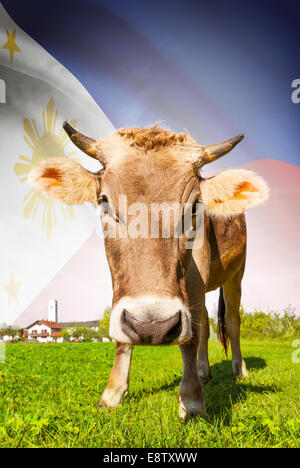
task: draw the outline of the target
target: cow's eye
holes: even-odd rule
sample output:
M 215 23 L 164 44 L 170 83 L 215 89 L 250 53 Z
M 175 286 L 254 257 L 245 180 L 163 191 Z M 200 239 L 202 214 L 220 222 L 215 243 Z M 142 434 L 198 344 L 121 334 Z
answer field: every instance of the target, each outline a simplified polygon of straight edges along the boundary
M 101 194 L 100 197 L 100 203 L 102 211 L 102 214 L 108 214 L 110 212 L 110 208 L 107 196 L 103 194 Z
M 105 194 L 101 194 L 99 200 L 100 204 L 108 203 L 108 199 L 106 195 Z
M 102 215 L 108 215 L 113 219 L 116 221 L 118 221 L 118 217 L 114 208 L 110 204 L 106 195 L 105 194 L 101 194 L 100 199 L 100 203 L 101 207 Z

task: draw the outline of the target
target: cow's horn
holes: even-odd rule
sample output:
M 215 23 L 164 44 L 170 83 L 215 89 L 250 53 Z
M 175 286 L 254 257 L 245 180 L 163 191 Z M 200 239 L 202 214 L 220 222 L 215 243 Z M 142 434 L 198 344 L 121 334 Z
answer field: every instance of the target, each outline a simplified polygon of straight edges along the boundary
M 244 138 L 244 134 L 240 134 L 230 139 L 220 143 L 209 145 L 202 147 L 203 154 L 201 160 L 199 161 L 200 167 L 204 165 L 212 162 L 216 160 L 230 151 Z
M 73 143 L 81 150 L 93 158 L 98 160 L 105 166 L 107 162 L 105 158 L 101 149 L 101 143 L 99 140 L 93 139 L 84 135 L 73 128 L 69 123 L 65 121 L 63 127 L 66 132 Z

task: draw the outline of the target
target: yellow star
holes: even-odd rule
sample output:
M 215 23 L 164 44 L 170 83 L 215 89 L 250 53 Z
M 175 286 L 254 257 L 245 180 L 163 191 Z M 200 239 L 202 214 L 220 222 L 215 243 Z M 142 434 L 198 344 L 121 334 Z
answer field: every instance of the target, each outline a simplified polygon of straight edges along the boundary
M 19 303 L 18 294 L 18 288 L 20 287 L 21 283 L 19 282 L 15 282 L 13 278 L 13 277 L 12 273 L 10 277 L 10 282 L 9 284 L 4 286 L 8 294 L 8 304 L 9 304 L 14 300 L 18 303 Z
M 7 41 L 3 47 L 5 49 L 9 50 L 10 54 L 10 60 L 12 64 L 13 60 L 14 52 L 19 52 L 21 51 L 17 44 L 16 45 L 15 38 L 16 34 L 16 30 L 13 31 L 11 35 L 6 27 Z

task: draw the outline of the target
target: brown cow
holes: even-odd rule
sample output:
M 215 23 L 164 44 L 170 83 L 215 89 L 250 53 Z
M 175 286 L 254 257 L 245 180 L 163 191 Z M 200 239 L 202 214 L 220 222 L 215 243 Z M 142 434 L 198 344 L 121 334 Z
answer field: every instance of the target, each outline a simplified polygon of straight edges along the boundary
M 244 211 L 265 201 L 269 191 L 264 181 L 254 173 L 244 170 L 228 170 L 208 179 L 202 178 L 198 171 L 202 166 L 224 155 L 243 139 L 243 135 L 215 145 L 200 146 L 187 133 L 177 134 L 156 125 L 148 129 L 126 128 L 118 131 L 103 140 L 95 140 L 81 134 L 65 123 L 64 128 L 74 144 L 88 155 L 100 161 L 104 167 L 95 175 L 68 158 L 49 158 L 42 161 L 31 171 L 30 182 L 37 189 L 64 203 L 83 203 L 89 201 L 103 206 L 101 217 L 103 226 L 118 235 L 105 235 L 105 246 L 113 282 L 113 306 L 109 333 L 116 342 L 116 357 L 107 386 L 99 402 L 99 406 L 116 407 L 127 392 L 132 351 L 134 344 L 179 344 L 183 360 L 183 372 L 179 396 L 181 418 L 191 415 L 204 414 L 205 408 L 202 384 L 211 378 L 208 357 L 208 341 L 209 333 L 208 316 L 205 304 L 205 293 L 220 287 L 219 310 L 219 336 L 226 350 L 228 339 L 232 349 L 232 372 L 234 376 L 248 377 L 247 370 L 240 351 L 240 307 L 241 287 L 246 255 L 246 228 Z M 120 207 L 120 195 L 126 196 L 127 206 L 132 207 L 138 202 L 147 209 L 142 225 L 148 225 L 153 206 L 161 208 L 156 219 L 156 235 L 149 235 L 148 228 L 138 235 L 128 236 L 127 228 L 137 210 L 123 212 Z M 170 235 L 161 235 L 165 226 L 164 208 L 175 204 L 180 207 L 179 219 L 183 217 L 185 206 L 191 206 L 191 224 L 177 236 L 177 219 L 173 213 Z M 196 235 L 192 240 L 192 248 L 188 248 L 191 232 L 201 232 L 201 242 L 194 246 Z M 201 207 L 204 214 L 198 227 L 195 220 Z

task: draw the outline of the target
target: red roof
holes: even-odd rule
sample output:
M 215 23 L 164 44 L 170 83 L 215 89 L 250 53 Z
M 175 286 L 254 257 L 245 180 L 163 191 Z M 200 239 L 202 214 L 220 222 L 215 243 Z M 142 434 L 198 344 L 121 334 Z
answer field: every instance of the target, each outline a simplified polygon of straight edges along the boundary
M 37 322 L 39 323 L 37 324 L 41 325 L 45 325 L 51 328 L 52 329 L 60 329 L 64 328 L 58 323 L 53 321 L 48 321 L 42 320 Z
M 62 329 L 63 327 L 58 323 L 53 321 L 39 320 L 37 321 L 36 321 L 27 327 L 26 327 L 27 329 L 32 327 L 33 326 L 37 324 L 39 325 L 43 325 L 47 326 L 52 329 Z

